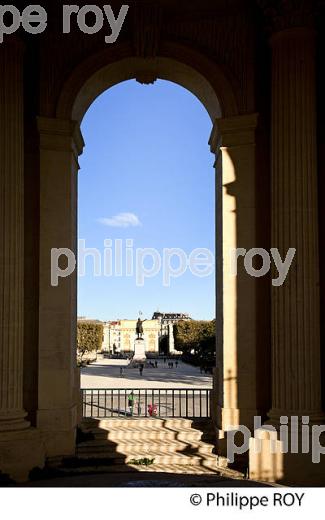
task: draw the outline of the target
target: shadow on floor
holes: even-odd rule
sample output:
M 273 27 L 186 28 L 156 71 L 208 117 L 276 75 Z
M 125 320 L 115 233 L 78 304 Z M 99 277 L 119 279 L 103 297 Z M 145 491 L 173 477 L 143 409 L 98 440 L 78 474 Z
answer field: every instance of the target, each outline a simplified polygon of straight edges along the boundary
M 215 475 L 194 475 L 145 472 L 141 471 L 127 474 L 121 473 L 108 473 L 86 474 L 75 476 L 70 476 L 41 481 L 31 482 L 24 485 L 24 487 L 109 487 L 113 488 L 126 487 L 168 487 L 172 488 L 183 487 L 255 487 L 269 487 L 265 484 L 247 480 L 237 480 Z

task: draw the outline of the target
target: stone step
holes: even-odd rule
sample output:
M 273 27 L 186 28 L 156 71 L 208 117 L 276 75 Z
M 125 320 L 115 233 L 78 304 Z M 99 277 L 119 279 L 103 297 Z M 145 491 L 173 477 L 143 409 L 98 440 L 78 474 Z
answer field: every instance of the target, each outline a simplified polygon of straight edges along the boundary
M 190 427 L 186 425 L 177 427 L 175 426 L 168 426 L 170 427 L 155 425 L 151 426 L 147 424 L 136 424 L 128 425 L 124 423 L 122 424 L 118 424 L 108 425 L 102 424 L 99 426 L 81 426 L 82 431 L 87 432 L 113 431 L 143 431 L 152 432 L 169 431 L 173 432 L 186 431 L 205 433 L 213 433 L 206 430 L 202 430 Z
M 156 429 L 160 430 L 165 428 L 168 429 L 177 430 L 181 429 L 183 430 L 202 428 L 206 431 L 210 431 L 213 432 L 213 427 L 210 420 L 202 420 L 200 421 L 188 419 L 178 419 L 168 418 L 164 419 L 154 418 L 127 418 L 129 419 L 121 418 L 114 418 L 110 419 L 106 418 L 107 419 L 100 419 L 96 420 L 92 419 L 83 419 L 82 429 L 86 431 L 93 428 L 108 429 L 116 429 L 120 428 L 133 429 Z
M 184 451 L 187 453 L 212 454 L 214 447 L 213 445 L 206 443 L 185 444 L 180 442 L 158 443 L 148 443 L 144 442 L 140 443 L 129 442 L 128 444 L 123 444 L 121 443 L 117 445 L 107 443 L 100 441 L 93 441 L 79 444 L 77 448 L 77 455 L 88 453 L 117 453 L 126 455 L 141 452 L 150 454 L 161 453 L 168 453 L 166 454 L 179 453 Z
M 208 442 L 214 445 L 214 437 L 203 436 L 202 432 L 190 431 L 171 432 L 167 431 L 154 432 L 150 431 L 135 431 L 131 430 L 121 431 L 109 431 L 101 430 L 92 432 L 92 439 L 104 441 L 106 440 L 112 442 L 118 443 L 122 442 L 125 443 L 129 441 L 134 442 L 132 441 L 147 442 L 151 441 L 169 442 L 173 441 L 188 442 Z
M 136 459 L 136 460 L 144 458 L 154 459 L 154 464 L 175 465 L 196 466 L 200 466 L 217 470 L 218 468 L 218 459 L 216 456 L 202 455 L 191 455 L 189 456 L 181 454 L 169 454 L 161 452 L 150 453 L 139 451 L 139 452 L 127 455 L 102 452 L 78 454 L 78 460 L 83 461 L 88 460 L 90 465 L 93 465 L 93 461 L 100 461 L 100 465 L 104 464 L 105 460 L 109 461 L 114 464 L 129 464 L 132 460 Z
M 106 459 L 105 465 L 105 459 L 93 458 L 79 460 L 75 457 L 75 465 L 71 467 L 71 464 L 66 465 L 64 459 L 55 457 L 48 460 L 48 467 L 67 475 L 89 473 L 112 473 L 153 472 L 179 474 L 193 474 L 197 475 L 208 474 L 213 474 L 236 479 L 243 479 L 244 475 L 237 471 L 227 468 L 224 464 L 223 457 L 216 457 L 217 468 L 215 463 L 204 465 L 177 464 L 177 461 L 172 463 L 158 463 L 156 459 L 153 465 L 147 466 L 126 464 L 123 455 L 121 459 Z
M 132 460 L 146 458 L 155 460 L 151 466 L 134 465 L 137 471 L 147 470 L 152 471 L 153 466 L 167 468 L 175 466 L 181 468 L 186 472 L 189 467 L 215 472 L 219 471 L 218 461 L 222 466 L 226 465 L 213 453 L 215 444 L 215 432 L 211 421 L 176 418 L 161 419 L 157 418 L 117 418 L 109 419 L 105 418 L 99 420 L 85 419 L 81 426 L 81 431 L 89 437 L 77 445 L 77 468 L 79 462 L 81 467 L 113 467 L 117 466 L 121 468 L 129 467 Z
M 109 432 L 111 434 L 118 434 L 120 435 L 129 433 L 129 432 L 141 434 L 148 433 L 154 433 L 159 434 L 164 433 L 168 434 L 190 433 L 198 436 L 202 436 L 210 438 L 215 438 L 215 432 L 207 430 L 188 427 L 187 425 L 178 427 L 174 426 L 167 427 L 161 426 L 149 426 L 146 424 L 137 425 L 137 424 L 128 425 L 124 424 L 118 424 L 110 426 L 103 424 L 100 426 L 89 426 L 85 427 L 83 424 L 81 427 L 82 432 L 87 433 L 91 433 L 95 435 L 105 434 L 105 432 Z
M 119 464 L 123 464 L 126 460 L 127 456 L 125 454 L 117 452 L 102 450 L 103 451 L 97 450 L 89 450 L 83 453 L 76 452 L 76 458 L 79 460 L 94 460 L 106 462 L 110 461 L 110 463 Z
M 234 479 L 243 479 L 243 475 L 232 470 L 223 469 L 218 467 L 217 469 L 208 467 L 198 466 L 170 464 L 167 465 L 163 464 L 155 464 L 148 466 L 144 466 L 122 465 L 118 464 L 105 466 L 104 464 L 97 465 L 94 461 L 89 461 L 89 465 L 82 466 L 71 469 L 72 468 L 60 467 L 60 473 L 64 475 L 78 474 L 119 473 L 137 473 L 141 472 L 150 473 L 166 473 L 182 475 L 213 475 L 226 477 Z
M 189 446 L 199 446 L 206 445 L 212 447 L 216 446 L 214 443 L 206 441 L 202 442 L 201 439 L 187 440 L 189 439 L 184 440 L 174 437 L 170 438 L 163 438 L 164 442 L 161 442 L 161 439 L 154 440 L 151 438 L 147 438 L 147 436 L 143 436 L 139 438 L 129 438 L 113 440 L 101 437 L 96 436 L 91 439 L 87 439 L 78 443 L 77 448 L 83 447 L 106 446 L 110 446 L 115 448 L 118 446 L 122 447 L 138 445 L 159 446 L 180 447 Z

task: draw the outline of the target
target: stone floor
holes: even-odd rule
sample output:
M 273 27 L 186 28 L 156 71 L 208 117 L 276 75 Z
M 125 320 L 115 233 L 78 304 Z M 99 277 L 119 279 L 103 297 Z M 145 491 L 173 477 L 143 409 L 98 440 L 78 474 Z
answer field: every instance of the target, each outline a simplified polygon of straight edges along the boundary
M 212 375 L 201 374 L 199 368 L 180 362 L 179 362 L 177 369 L 174 362 L 174 369 L 169 369 L 167 363 L 165 365 L 162 359 L 158 363 L 158 368 L 144 368 L 142 378 L 137 368 L 127 368 L 128 361 L 124 360 L 111 360 L 100 357 L 97 361 L 86 367 L 81 369 L 81 388 L 126 388 L 130 389 L 135 388 L 191 388 L 195 387 L 206 388 L 212 388 Z M 123 377 L 120 376 L 120 367 L 123 367 Z
M 213 474 L 205 474 L 197 475 L 193 474 L 165 473 L 139 471 L 130 473 L 105 473 L 74 475 L 49 479 L 26 483 L 23 487 L 122 487 L 168 487 L 172 488 L 183 487 L 256 487 L 263 487 L 271 485 L 248 480 L 234 479 Z

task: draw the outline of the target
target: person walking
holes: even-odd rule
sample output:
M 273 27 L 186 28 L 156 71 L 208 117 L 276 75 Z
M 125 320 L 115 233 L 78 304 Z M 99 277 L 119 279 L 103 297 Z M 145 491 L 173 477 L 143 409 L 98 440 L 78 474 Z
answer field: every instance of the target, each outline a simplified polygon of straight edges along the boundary
M 135 399 L 135 397 L 133 392 L 132 390 L 128 397 L 128 404 L 130 411 L 130 415 L 133 416 L 133 410 Z
M 141 377 L 143 374 L 143 370 L 144 366 L 142 363 L 139 367 L 139 373 Z
M 120 377 L 123 377 L 123 367 L 120 367 Z
M 177 369 L 178 367 L 178 360 L 176 360 L 175 365 Z

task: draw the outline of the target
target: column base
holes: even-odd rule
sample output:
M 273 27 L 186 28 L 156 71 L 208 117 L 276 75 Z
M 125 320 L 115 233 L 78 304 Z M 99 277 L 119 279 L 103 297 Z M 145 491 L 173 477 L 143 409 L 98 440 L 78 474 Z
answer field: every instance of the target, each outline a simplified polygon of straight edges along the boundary
M 227 454 L 227 431 L 220 429 L 217 427 L 215 428 L 216 434 L 216 447 L 218 456 L 223 458 L 225 461 L 224 465 L 228 466 L 229 460 Z
M 220 407 L 220 405 L 214 405 L 213 403 L 212 417 L 216 424 L 219 429 L 226 432 L 229 428 L 229 426 L 236 427 L 240 425 L 244 426 L 252 431 L 254 430 L 255 422 L 254 422 L 256 417 L 262 418 L 262 414 L 258 410 L 254 409 L 246 408 L 230 408 Z M 216 410 L 214 413 L 214 409 Z
M 303 424 L 316 425 L 320 425 L 325 424 L 325 415 L 323 411 L 319 410 L 311 412 L 307 410 L 287 410 L 271 409 L 268 414 L 269 420 L 265 423 L 274 426 L 278 430 L 282 424 L 286 424 L 281 421 L 281 417 L 285 417 L 291 420 L 293 417 L 297 417 L 300 425 L 302 422 L 302 417 L 308 418 L 308 423 Z
M 4 431 L 0 432 L 0 470 L 2 474 L 7 476 L 17 482 L 23 482 L 28 480 L 30 471 L 36 468 L 43 468 L 45 461 L 45 452 L 40 433 L 36 428 L 27 428 L 23 430 L 13 431 Z
M 6 412 L 2 414 L 0 412 L 0 435 L 2 431 L 3 432 L 19 431 L 28 429 L 30 426 L 30 422 L 25 420 L 27 413 L 22 410 L 16 411 Z
M 78 404 L 68 409 L 38 410 L 37 415 L 37 425 L 41 433 L 44 444 L 45 445 L 46 457 L 72 456 L 75 454 L 76 442 L 76 430 L 78 422 L 79 410 Z
M 298 449 L 298 453 L 294 453 L 290 446 L 288 451 L 286 444 L 280 437 L 279 432 L 268 432 L 264 430 L 259 430 L 258 435 L 255 431 L 255 437 L 250 438 L 249 447 L 249 478 L 260 481 L 277 483 L 285 485 L 316 486 L 324 486 L 325 464 L 324 450 L 320 444 L 319 462 L 315 462 L 315 443 L 312 450 L 312 435 L 308 434 L 310 448 L 309 453 L 302 453 L 302 435 L 299 436 Z M 321 427 L 323 432 L 325 431 L 325 424 Z M 324 445 L 324 438 L 322 442 Z

